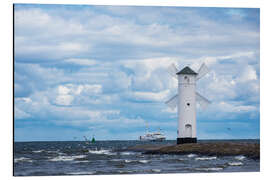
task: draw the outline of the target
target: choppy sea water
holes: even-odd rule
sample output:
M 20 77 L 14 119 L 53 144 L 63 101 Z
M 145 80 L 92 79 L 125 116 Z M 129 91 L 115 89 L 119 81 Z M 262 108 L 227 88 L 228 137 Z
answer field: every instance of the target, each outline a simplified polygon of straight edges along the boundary
M 260 170 L 260 164 L 259 160 L 251 159 L 243 155 L 233 156 L 204 156 L 196 154 L 176 155 L 158 155 L 144 154 L 141 152 L 135 152 L 124 150 L 128 147 L 141 144 L 175 144 L 175 141 L 153 142 L 127 141 L 96 141 L 98 142 L 88 144 L 82 141 L 70 141 L 66 142 L 14 142 L 14 176 L 38 176 L 61 175 L 94 175 L 117 174 L 146 174 L 169 173 L 185 173 L 208 172 L 255 172 Z M 256 140 L 249 140 L 250 143 L 260 142 Z

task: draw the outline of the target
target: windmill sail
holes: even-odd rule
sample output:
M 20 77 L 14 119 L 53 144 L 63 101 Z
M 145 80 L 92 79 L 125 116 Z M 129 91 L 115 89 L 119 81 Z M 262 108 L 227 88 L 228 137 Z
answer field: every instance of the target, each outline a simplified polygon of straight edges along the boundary
M 202 108 L 202 109 L 206 109 L 207 107 L 211 102 L 207 99 L 201 95 L 197 92 L 196 93 L 196 100 L 200 105 Z
M 177 107 L 178 101 L 178 94 L 172 97 L 172 98 L 165 102 L 165 104 L 167 104 L 171 109 L 175 109 L 173 108 Z
M 177 78 L 176 72 L 177 74 L 178 70 L 173 62 L 168 68 L 167 71 L 168 69 L 169 74 L 176 78 Z
M 196 80 L 198 80 L 208 73 L 209 71 L 209 70 L 205 64 L 206 63 L 203 63 L 200 68 L 198 72 L 198 75 L 196 76 Z

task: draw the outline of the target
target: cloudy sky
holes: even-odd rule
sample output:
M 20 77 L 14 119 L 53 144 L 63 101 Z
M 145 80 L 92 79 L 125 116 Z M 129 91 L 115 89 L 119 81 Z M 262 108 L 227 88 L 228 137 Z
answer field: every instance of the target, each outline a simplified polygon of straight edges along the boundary
M 260 122 L 260 68 L 260 34 L 259 9 L 251 8 L 201 8 L 124 6 L 36 5 L 16 4 L 14 12 L 15 18 L 15 54 L 14 61 L 15 73 L 14 96 L 15 106 L 15 141 L 60 140 L 73 140 L 76 136 L 80 141 L 83 136 L 95 136 L 97 140 L 134 140 L 145 133 L 147 123 L 151 131 L 156 131 L 160 127 L 169 139 L 176 139 L 177 133 L 177 119 L 176 110 L 170 110 L 164 102 L 172 97 L 177 92 L 177 81 L 171 77 L 167 71 L 168 66 L 174 62 L 180 70 L 188 64 L 196 72 L 204 61 L 211 71 L 197 83 L 197 91 L 213 103 L 205 110 L 197 109 L 197 133 L 198 139 L 216 139 L 259 138 L 260 134 L 259 126 Z

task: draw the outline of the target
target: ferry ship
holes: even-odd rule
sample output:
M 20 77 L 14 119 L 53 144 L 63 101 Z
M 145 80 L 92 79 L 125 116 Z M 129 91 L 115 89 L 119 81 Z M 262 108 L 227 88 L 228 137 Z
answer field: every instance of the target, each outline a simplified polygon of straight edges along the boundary
M 158 132 L 154 132 L 150 133 L 148 132 L 144 135 L 143 136 L 139 136 L 139 140 L 142 141 L 162 141 L 166 140 L 166 138 L 164 134 L 159 131 Z

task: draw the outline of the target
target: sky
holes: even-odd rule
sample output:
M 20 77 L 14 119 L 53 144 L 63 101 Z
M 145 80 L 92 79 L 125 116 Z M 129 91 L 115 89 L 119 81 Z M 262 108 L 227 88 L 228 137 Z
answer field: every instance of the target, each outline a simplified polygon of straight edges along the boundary
M 177 93 L 177 81 L 166 70 L 174 62 L 179 70 L 188 65 L 197 72 L 201 64 L 205 63 L 211 71 L 197 82 L 197 91 L 212 102 L 207 109 L 197 109 L 197 139 L 243 139 L 260 137 L 260 14 L 259 8 L 225 8 L 126 6 L 55 5 L 16 4 L 14 11 L 14 129 L 15 141 L 38 141 L 83 140 L 83 136 L 91 137 L 94 135 L 97 140 L 135 140 L 146 132 L 146 126 L 152 131 L 157 131 L 160 127 L 167 138 L 175 140 L 177 136 L 177 111 L 171 109 L 164 103 Z

